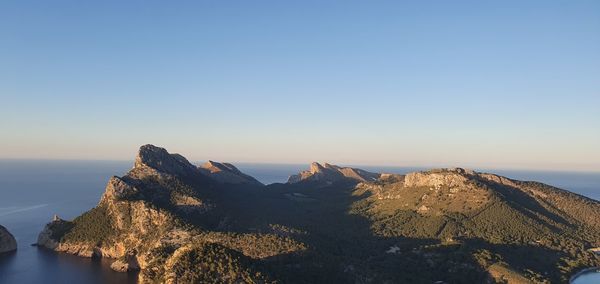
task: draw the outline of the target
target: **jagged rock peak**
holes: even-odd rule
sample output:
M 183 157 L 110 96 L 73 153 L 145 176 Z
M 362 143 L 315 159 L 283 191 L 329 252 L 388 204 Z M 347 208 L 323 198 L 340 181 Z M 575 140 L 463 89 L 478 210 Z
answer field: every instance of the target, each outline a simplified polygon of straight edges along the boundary
M 309 169 L 310 172 L 315 173 L 321 172 L 325 170 L 337 170 L 342 169 L 338 166 L 329 164 L 330 163 L 325 163 L 321 164 L 317 162 L 312 162 Z
M 0 225 L 0 253 L 4 253 L 13 251 L 17 249 L 17 244 L 15 239 L 13 235 L 4 227 Z
M 233 165 L 229 163 L 223 163 L 211 161 L 210 160 L 199 167 L 200 171 L 209 177 L 221 183 L 241 184 L 264 185 L 251 176 L 243 173 L 238 168 Z
M 138 154 L 135 160 L 134 168 L 151 168 L 160 172 L 171 174 L 183 174 L 195 171 L 195 167 L 185 158 L 178 154 L 169 154 L 166 149 L 149 144 L 140 147 Z
M 295 183 L 303 181 L 323 181 L 329 183 L 345 179 L 363 182 L 376 180 L 381 175 L 378 173 L 373 173 L 361 169 L 346 167 L 341 167 L 327 163 L 321 164 L 317 162 L 312 162 L 308 171 L 303 171 L 298 174 L 290 176 L 287 183 Z

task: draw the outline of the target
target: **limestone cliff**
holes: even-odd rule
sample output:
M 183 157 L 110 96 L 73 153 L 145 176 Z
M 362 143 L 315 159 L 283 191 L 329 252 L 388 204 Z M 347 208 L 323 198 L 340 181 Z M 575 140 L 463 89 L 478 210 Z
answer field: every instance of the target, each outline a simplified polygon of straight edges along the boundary
M 17 244 L 15 239 L 13 235 L 4 227 L 0 225 L 0 254 L 9 252 L 14 251 L 17 249 Z
M 55 250 L 87 257 L 105 257 L 125 260 L 129 264 L 114 265 L 119 270 L 130 270 L 144 267 L 147 262 L 145 253 L 151 248 L 163 242 L 173 235 L 181 235 L 183 224 L 182 220 L 176 216 L 178 212 L 184 212 L 188 215 L 202 215 L 211 209 L 210 202 L 201 198 L 200 194 L 184 183 L 181 179 L 192 179 L 197 183 L 210 189 L 210 181 L 199 173 L 197 168 L 180 155 L 168 153 L 165 149 L 149 145 L 145 145 L 140 148 L 133 168 L 123 177 L 111 177 L 98 205 L 71 222 L 56 218 L 44 228 L 38 239 L 38 245 Z
M 541 183 L 520 181 L 497 175 L 462 169 L 438 169 L 401 175 L 371 173 L 358 169 L 315 163 L 308 170 L 291 177 L 289 183 L 264 186 L 247 186 L 254 181 L 229 164 L 212 162 L 201 167 L 194 166 L 181 156 L 151 145 L 140 147 L 133 169 L 123 176 L 110 178 L 98 205 L 70 222 L 56 216 L 39 235 L 38 244 L 43 247 L 80 256 L 109 258 L 113 260 L 111 267 L 118 271 L 140 270 L 140 283 L 270 283 L 428 283 L 491 283 L 511 279 L 525 279 L 534 283 L 558 283 L 567 281 L 569 276 L 583 267 L 600 266 L 600 257 L 589 250 L 600 246 L 600 202 Z

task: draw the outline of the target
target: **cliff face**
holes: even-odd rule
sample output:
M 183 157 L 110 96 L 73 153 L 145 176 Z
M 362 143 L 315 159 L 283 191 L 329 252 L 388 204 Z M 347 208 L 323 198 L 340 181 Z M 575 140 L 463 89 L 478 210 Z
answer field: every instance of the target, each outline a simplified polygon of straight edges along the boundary
M 219 209 L 215 199 L 219 194 L 218 182 L 210 178 L 180 155 L 170 154 L 164 149 L 145 144 L 140 148 L 134 167 L 124 177 L 111 177 L 98 205 L 72 221 L 66 221 L 56 217 L 41 232 L 38 239 L 38 245 L 57 251 L 88 257 L 98 257 L 116 259 L 111 267 L 118 271 L 142 270 L 141 278 L 143 282 L 156 280 L 152 271 L 163 271 L 165 266 L 170 266 L 180 255 L 180 250 L 186 250 L 201 243 L 219 243 L 224 242 L 240 251 L 258 259 L 269 256 L 274 253 L 274 249 L 267 249 L 260 255 L 253 253 L 249 247 L 239 247 L 239 243 L 250 237 L 226 234 L 214 239 L 210 231 L 227 219 Z M 230 275 L 222 281 L 228 283 L 238 279 Z M 252 265 L 248 264 L 244 271 L 252 271 Z M 278 239 L 274 243 L 286 241 Z
M 103 204 L 85 213 L 72 222 L 56 219 L 49 223 L 40 234 L 38 238 L 38 245 L 57 251 L 85 257 L 111 258 L 116 260 L 111 267 L 118 271 L 126 271 L 142 269 L 147 267 L 153 256 L 149 254 L 149 250 L 155 247 L 159 247 L 167 243 L 181 244 L 189 239 L 189 233 L 175 225 L 177 221 L 170 214 L 163 212 L 139 202 L 132 202 L 132 204 Z
M 17 249 L 17 244 L 15 239 L 13 235 L 4 227 L 0 225 L 0 254 L 3 253 L 14 251 Z
M 140 148 L 135 160 L 134 169 L 150 175 L 160 173 L 174 175 L 194 175 L 197 171 L 196 167 L 189 162 L 189 161 L 179 154 L 170 154 L 164 148 L 156 147 L 152 145 L 145 145 Z
M 409 187 L 417 187 L 421 186 L 430 187 L 434 187 L 438 188 L 442 186 L 455 187 L 465 186 L 469 175 L 473 175 L 475 172 L 458 168 L 457 169 L 441 170 L 434 170 L 427 172 L 420 172 L 410 173 L 405 176 L 404 182 L 404 186 Z

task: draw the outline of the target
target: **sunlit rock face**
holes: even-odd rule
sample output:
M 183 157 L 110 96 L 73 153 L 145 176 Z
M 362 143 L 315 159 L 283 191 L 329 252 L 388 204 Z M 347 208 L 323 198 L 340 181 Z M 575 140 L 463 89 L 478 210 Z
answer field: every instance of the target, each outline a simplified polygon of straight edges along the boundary
M 38 237 L 38 246 L 85 257 L 104 257 L 116 259 L 113 269 L 120 271 L 134 270 L 146 267 L 149 250 L 169 240 L 168 236 L 174 231 L 178 231 L 181 223 L 176 214 L 184 208 L 191 215 L 200 215 L 208 210 L 207 202 L 203 202 L 194 190 L 187 187 L 180 177 L 198 182 L 201 186 L 209 181 L 190 163 L 180 155 L 168 153 L 165 149 L 150 145 L 143 145 L 136 156 L 134 167 L 123 177 L 110 177 L 100 201 L 97 206 L 72 221 L 66 221 L 56 217 L 42 230 Z
M 141 146 L 135 161 L 134 168 L 143 169 L 147 169 L 151 171 L 156 171 L 169 174 L 178 175 L 184 175 L 193 174 L 197 171 L 196 167 L 189 162 L 186 158 L 178 154 L 171 154 L 166 151 L 166 149 L 154 146 L 155 145 L 147 145 Z
M 0 225 L 0 253 L 5 253 L 9 252 L 14 251 L 17 249 L 17 244 L 15 239 L 13 235 L 4 227 Z
M 288 183 L 290 184 L 302 182 L 311 182 L 332 183 L 340 181 L 344 181 L 367 182 L 377 180 L 381 174 L 369 172 L 361 169 L 346 167 L 341 167 L 327 163 L 321 164 L 317 162 L 313 162 L 310 166 L 309 170 L 303 171 L 295 175 L 289 176 Z
M 199 168 L 202 173 L 220 183 L 229 184 L 241 184 L 257 186 L 262 186 L 263 184 L 254 178 L 242 172 L 237 168 L 233 165 L 229 163 L 221 163 L 212 161 L 208 161 L 201 166 Z
M 426 172 L 416 172 L 407 174 L 404 180 L 404 185 L 407 187 L 416 187 L 420 186 L 435 187 L 445 186 L 452 187 L 456 187 L 465 186 L 468 180 L 468 176 L 474 174 L 474 172 L 469 170 L 465 170 L 460 168 L 454 169 L 445 169 L 433 170 Z

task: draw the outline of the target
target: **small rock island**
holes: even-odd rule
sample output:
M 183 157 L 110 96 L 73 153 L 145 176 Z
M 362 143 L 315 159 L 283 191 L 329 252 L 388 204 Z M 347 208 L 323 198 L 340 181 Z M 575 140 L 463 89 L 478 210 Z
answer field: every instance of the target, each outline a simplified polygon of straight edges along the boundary
M 15 251 L 17 248 L 17 244 L 15 239 L 13 235 L 4 227 L 0 225 L 0 254 Z

